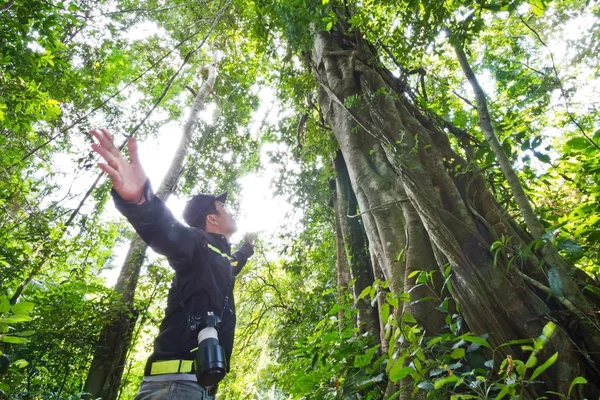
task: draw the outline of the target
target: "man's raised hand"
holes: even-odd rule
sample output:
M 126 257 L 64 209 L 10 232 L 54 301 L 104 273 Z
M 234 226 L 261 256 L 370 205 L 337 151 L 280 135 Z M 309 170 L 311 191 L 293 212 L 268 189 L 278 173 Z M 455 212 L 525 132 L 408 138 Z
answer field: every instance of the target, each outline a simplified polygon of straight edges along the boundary
M 130 162 L 125 159 L 117 147 L 113 143 L 112 135 L 105 129 L 93 130 L 90 132 L 97 140 L 99 144 L 93 144 L 92 149 L 102 157 L 106 163 L 98 163 L 99 168 L 108 174 L 115 190 L 125 202 L 141 204 L 146 200 L 144 196 L 144 186 L 147 178 L 139 159 L 137 149 L 136 139 L 130 138 L 127 144 L 130 156 Z

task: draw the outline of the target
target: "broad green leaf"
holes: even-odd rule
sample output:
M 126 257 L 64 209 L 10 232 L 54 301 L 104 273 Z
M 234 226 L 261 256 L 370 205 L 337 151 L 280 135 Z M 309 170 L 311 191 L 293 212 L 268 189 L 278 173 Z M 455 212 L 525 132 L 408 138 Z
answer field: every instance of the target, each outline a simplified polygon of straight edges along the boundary
M 581 137 L 576 137 L 567 141 L 566 144 L 569 148 L 579 150 L 584 149 L 590 144 L 585 138 Z
M 388 374 L 391 381 L 396 382 L 405 377 L 413 373 L 416 370 L 412 367 L 403 367 L 404 359 L 398 359 L 391 368 Z
M 362 299 L 363 298 L 368 295 L 371 290 L 371 286 L 366 286 L 361 292 L 357 299 L 358 300 Z
M 31 321 L 31 317 L 30 317 L 26 315 L 13 315 L 15 316 L 3 317 L 5 318 L 0 318 L 0 324 L 11 324 L 23 322 Z
M 23 315 L 28 314 L 32 311 L 34 307 L 34 303 L 29 302 L 25 301 L 21 301 L 12 306 L 11 310 L 14 314 L 19 315 Z
M 7 313 L 10 309 L 10 303 L 7 297 L 5 296 L 0 296 L 0 313 Z
M 7 343 L 18 344 L 26 343 L 30 340 L 29 339 L 25 338 L 7 335 L 0 335 L 0 341 Z
M 479 337 L 468 335 L 470 334 L 466 334 L 461 336 L 460 337 L 460 338 L 466 341 L 480 345 L 491 349 L 490 345 L 486 340 Z
M 464 357 L 465 355 L 465 349 L 461 348 L 456 348 L 458 349 L 453 350 L 451 354 L 450 355 L 451 358 L 455 359 L 459 359 Z
M 417 323 L 416 319 L 409 313 L 408 312 L 404 312 L 402 316 L 402 322 L 405 323 Z

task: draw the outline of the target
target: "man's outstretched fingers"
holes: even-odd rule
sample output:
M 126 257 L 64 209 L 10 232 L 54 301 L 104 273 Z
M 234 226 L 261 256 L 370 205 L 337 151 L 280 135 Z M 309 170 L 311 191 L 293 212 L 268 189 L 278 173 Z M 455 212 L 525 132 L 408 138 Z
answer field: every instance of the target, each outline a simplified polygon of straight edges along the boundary
M 108 142 L 112 147 L 116 147 L 114 145 L 113 138 L 109 131 L 107 129 L 101 128 L 100 130 Z
M 113 186 L 117 188 L 118 187 L 120 186 L 122 180 L 120 175 L 118 171 L 110 166 L 110 165 L 103 163 L 98 163 L 99 168 L 103 171 L 107 173 L 111 179 Z
M 104 133 L 98 130 L 92 130 L 91 132 L 93 136 L 97 139 L 100 145 L 101 146 L 108 150 L 109 150 L 113 147 L 114 147 L 110 138 L 110 136 L 107 138 Z
M 100 155 L 108 164 L 114 168 L 118 168 L 118 158 L 110 152 L 104 147 L 96 144 L 92 144 L 92 149 Z
M 133 138 L 129 138 L 127 144 L 130 156 L 130 162 L 133 164 L 140 165 L 141 167 L 141 163 L 138 154 L 137 143 L 135 139 Z

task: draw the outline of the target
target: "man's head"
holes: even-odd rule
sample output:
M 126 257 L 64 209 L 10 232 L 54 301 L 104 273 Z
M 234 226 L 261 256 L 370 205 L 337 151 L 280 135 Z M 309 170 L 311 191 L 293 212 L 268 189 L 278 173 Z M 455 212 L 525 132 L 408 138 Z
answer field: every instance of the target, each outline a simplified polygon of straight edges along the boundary
M 237 231 L 237 225 L 232 215 L 225 209 L 224 205 L 228 193 L 226 192 L 218 196 L 200 194 L 192 197 L 187 203 L 183 213 L 183 218 L 188 225 L 199 228 L 207 232 L 221 234 L 229 239 L 231 235 Z

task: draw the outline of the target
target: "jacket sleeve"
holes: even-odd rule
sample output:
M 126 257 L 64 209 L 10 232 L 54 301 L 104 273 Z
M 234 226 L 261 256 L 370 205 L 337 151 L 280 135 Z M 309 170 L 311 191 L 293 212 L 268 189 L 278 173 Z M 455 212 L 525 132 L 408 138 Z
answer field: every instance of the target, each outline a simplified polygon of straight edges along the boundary
M 254 253 L 253 246 L 246 243 L 239 248 L 236 252 L 232 254 L 233 262 L 233 272 L 236 277 L 241 271 L 241 270 L 245 265 L 247 261 Z
M 117 210 L 125 216 L 146 244 L 159 254 L 166 256 L 174 269 L 179 270 L 191 264 L 192 257 L 205 257 L 205 251 L 200 251 L 207 246 L 204 236 L 198 231 L 183 224 L 176 219 L 163 201 L 154 195 L 149 180 L 147 180 L 144 189 L 146 200 L 142 205 L 127 203 L 113 190 L 111 191 Z

